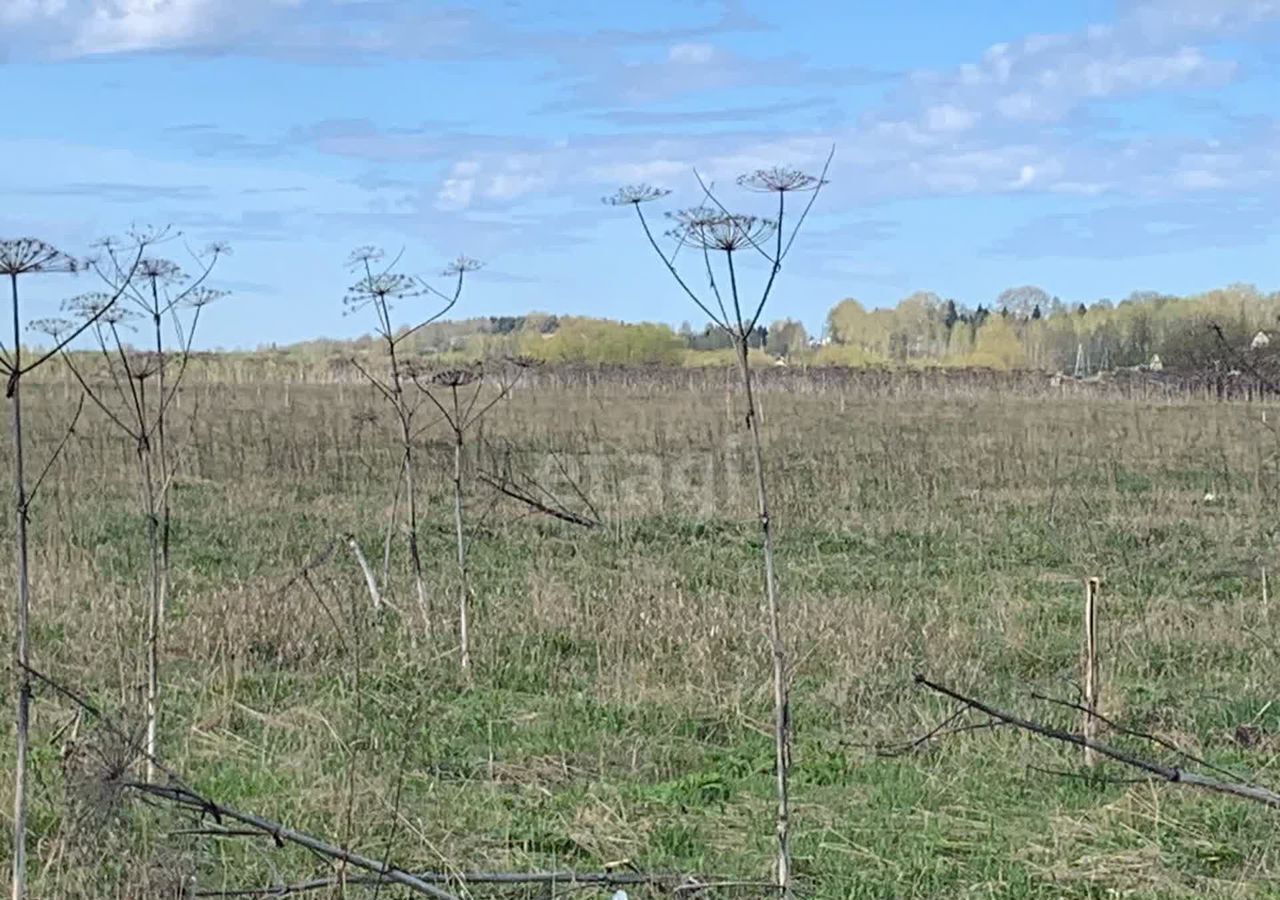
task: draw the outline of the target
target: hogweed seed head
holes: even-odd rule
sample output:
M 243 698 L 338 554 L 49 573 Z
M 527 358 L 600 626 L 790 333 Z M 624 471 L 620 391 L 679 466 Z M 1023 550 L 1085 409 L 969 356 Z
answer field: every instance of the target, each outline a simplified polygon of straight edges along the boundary
M 642 203 L 654 201 L 666 196 L 671 192 L 667 189 L 644 184 L 623 186 L 613 194 L 601 199 L 606 205 L 617 206 L 637 206 Z
M 353 312 L 375 302 L 389 306 L 393 301 L 419 296 L 425 292 L 416 279 L 404 274 L 388 272 L 387 273 L 367 275 L 353 284 L 342 302 Z
M 462 275 L 466 273 L 477 271 L 484 267 L 481 261 L 462 255 L 460 255 L 448 264 L 441 273 L 444 276 L 453 276 Z
M 35 319 L 28 324 L 29 330 L 47 335 L 55 340 L 60 339 L 62 335 L 72 332 L 76 327 L 75 323 L 68 319 L 57 317 Z
M 727 252 L 734 252 L 750 246 L 757 246 L 775 232 L 776 225 L 773 220 L 754 216 L 724 213 L 704 207 L 697 207 L 675 213 L 671 217 L 675 224 L 668 234 L 680 243 L 699 249 Z
M 348 269 L 358 270 L 376 263 L 385 258 L 385 252 L 379 248 L 369 245 L 356 248 L 348 257 L 347 264 Z
M 199 309 L 228 295 L 229 291 L 200 286 L 185 293 L 182 298 L 182 304 L 191 308 Z
M 103 325 L 115 325 L 126 324 L 139 318 L 139 314 L 128 309 L 116 301 L 117 297 L 97 291 L 76 296 L 63 302 L 62 309 L 83 319 L 94 319 Z
M 476 366 L 447 369 L 436 373 L 430 377 L 431 383 L 442 387 L 456 388 L 470 385 L 481 379 L 482 371 Z
M 510 365 L 518 369 L 529 369 L 536 368 L 542 365 L 542 361 L 534 357 L 526 355 L 514 355 L 505 357 L 505 362 Z
M 73 273 L 80 269 L 81 265 L 77 260 L 45 242 L 35 238 L 26 237 L 16 239 L 0 240 L 0 275 L 14 276 L 27 274 L 60 272 Z
M 737 182 L 740 186 L 753 191 L 769 193 L 782 193 L 812 191 L 817 189 L 825 183 L 822 179 L 797 170 L 784 167 L 773 167 L 765 169 L 761 169 L 739 176 Z
M 187 276 L 177 264 L 169 260 L 160 258 L 145 258 L 139 261 L 136 272 L 139 277 L 162 285 L 175 285 L 187 280 Z

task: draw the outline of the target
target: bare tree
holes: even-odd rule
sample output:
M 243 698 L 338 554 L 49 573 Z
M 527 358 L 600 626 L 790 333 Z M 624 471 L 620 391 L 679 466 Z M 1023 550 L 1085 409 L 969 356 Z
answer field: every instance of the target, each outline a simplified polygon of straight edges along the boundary
M 31 498 L 26 482 L 21 385 L 22 379 L 61 351 L 108 310 L 128 285 L 146 248 L 158 236 L 134 234 L 124 258 L 132 260 L 118 274 L 125 280 L 115 282 L 100 313 L 55 340 L 53 347 L 24 360 L 22 344 L 22 316 L 19 280 L 29 275 L 77 272 L 82 264 L 46 242 L 34 238 L 0 239 L 0 275 L 9 277 L 12 349 L 0 342 L 0 369 L 7 378 L 5 394 L 11 405 L 10 431 L 13 450 L 13 475 L 15 506 L 14 548 L 16 568 L 15 640 L 16 706 L 12 888 L 12 900 L 22 900 L 26 894 L 27 768 L 31 682 L 28 672 L 30 661 L 30 576 L 28 562 L 28 528 Z
M 371 247 L 361 247 L 352 253 L 347 266 L 358 276 L 344 299 L 348 314 L 372 310 L 375 320 L 375 330 L 386 354 L 387 370 L 385 377 L 379 376 L 353 358 L 353 363 L 390 406 L 396 418 L 401 456 L 384 543 L 384 582 L 388 579 L 389 553 L 392 534 L 395 528 L 398 502 L 402 487 L 405 495 L 407 540 L 417 599 L 425 627 L 431 629 L 430 605 L 426 596 L 418 537 L 418 513 L 415 480 L 415 445 L 423 429 L 416 427 L 415 418 L 420 408 L 420 399 L 406 392 L 406 382 L 412 379 L 404 354 L 404 343 L 423 328 L 447 314 L 457 304 L 462 292 L 466 275 L 482 267 L 478 261 L 460 255 L 441 274 L 454 280 L 452 293 L 443 292 L 419 277 L 395 271 L 400 256 L 386 263 L 384 251 Z M 440 300 L 444 305 L 429 316 L 414 318 L 412 324 L 396 324 L 394 313 L 401 302 L 426 296 Z
M 736 352 L 746 405 L 745 420 L 752 442 L 758 518 L 762 536 L 767 628 L 773 672 L 777 846 L 776 883 L 784 898 L 792 896 L 789 784 L 791 736 L 788 666 L 781 601 L 777 590 L 773 536 L 762 442 L 749 355 L 749 341 L 760 320 L 786 258 L 823 185 L 832 159 L 830 155 L 819 177 L 783 167 L 761 170 L 738 177 L 738 185 L 749 190 L 777 196 L 776 218 L 735 213 L 727 209 L 708 184 L 697 177 L 705 199 L 702 205 L 669 213 L 671 249 L 666 251 L 656 238 L 643 211 L 644 204 L 665 197 L 670 191 L 645 185 L 625 187 L 604 201 L 609 205 L 633 207 L 648 242 L 685 294 L 730 338 Z M 767 274 L 757 297 L 747 295 L 741 278 L 742 256 L 763 261 Z M 676 265 L 682 250 L 694 254 L 694 265 L 704 271 L 708 294 L 697 293 Z M 788 195 L 807 192 L 810 196 L 793 225 L 786 221 Z
M 214 243 L 201 252 L 191 252 L 196 274 L 188 275 L 175 261 L 157 257 L 141 257 L 132 278 L 124 279 L 126 263 L 115 242 L 104 241 L 99 256 L 87 263 L 106 284 L 122 284 L 118 303 L 109 294 L 93 293 L 71 299 L 64 307 L 76 320 L 44 320 L 39 326 L 56 338 L 76 328 L 76 322 L 90 321 L 103 371 L 99 382 L 70 353 L 62 353 L 66 365 L 92 402 L 133 442 L 136 453 L 142 510 L 147 530 L 149 573 L 146 639 L 147 681 L 145 702 L 147 779 L 155 778 L 153 759 L 157 756 L 160 691 L 160 656 L 171 581 L 170 547 L 171 515 L 169 492 L 177 468 L 167 414 L 178 393 L 192 357 L 192 347 L 203 309 L 227 293 L 205 286 L 218 260 L 230 251 L 223 245 Z M 149 332 L 150 351 L 137 352 L 128 344 L 123 333 L 140 321 Z M 165 341 L 166 327 L 172 332 L 173 345 Z
M 464 513 L 463 460 L 466 435 L 498 403 L 508 396 L 524 367 L 518 359 L 510 366 L 497 369 L 478 365 L 439 371 L 429 377 L 414 374 L 414 383 L 435 407 L 449 427 L 453 440 L 453 472 L 452 476 L 456 558 L 459 581 L 458 610 L 458 628 L 460 647 L 460 665 L 465 673 L 470 669 L 470 636 L 469 621 L 470 589 L 468 576 Z

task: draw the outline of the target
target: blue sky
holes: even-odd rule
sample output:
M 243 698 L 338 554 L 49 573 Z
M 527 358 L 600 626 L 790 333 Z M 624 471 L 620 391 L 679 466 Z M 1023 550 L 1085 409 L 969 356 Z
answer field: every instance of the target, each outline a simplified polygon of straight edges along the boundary
M 1136 288 L 1188 293 L 1240 280 L 1280 288 L 1280 0 L 1080 0 L 1068 4 L 972 0 L 620 3 L 549 0 L 431 3 L 424 0 L 0 0 L 0 84 L 7 110 L 0 136 L 0 235 L 36 234 L 74 252 L 133 223 L 173 224 L 196 242 L 227 241 L 235 250 L 218 272 L 234 295 L 207 317 L 206 345 L 241 346 L 361 333 L 366 324 L 342 316 L 345 255 L 357 244 L 404 248 L 405 268 L 429 275 L 460 252 L 484 260 L 457 314 L 513 314 L 533 309 L 675 323 L 699 318 L 639 240 L 634 221 L 599 200 L 621 184 L 645 181 L 674 189 L 673 205 L 698 201 L 694 165 L 746 209 L 760 198 L 735 192 L 732 175 L 776 162 L 816 170 L 834 143 L 831 183 L 790 259 L 768 317 L 796 316 L 816 330 L 833 303 L 849 295 L 880 306 L 922 289 L 978 304 L 1011 285 L 1034 283 L 1069 301 L 1122 297 Z

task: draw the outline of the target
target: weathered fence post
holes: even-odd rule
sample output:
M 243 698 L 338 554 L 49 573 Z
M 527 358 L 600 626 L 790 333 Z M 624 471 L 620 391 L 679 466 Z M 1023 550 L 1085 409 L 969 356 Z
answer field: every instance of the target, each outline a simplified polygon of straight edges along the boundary
M 1089 577 L 1086 582 L 1084 621 L 1084 670 L 1083 675 L 1085 712 L 1083 723 L 1083 736 L 1089 740 L 1096 740 L 1097 722 L 1096 715 L 1099 711 L 1100 683 L 1098 652 L 1098 604 L 1101 580 L 1096 577 Z M 1093 750 L 1086 747 L 1084 754 L 1086 766 L 1094 767 L 1098 760 Z

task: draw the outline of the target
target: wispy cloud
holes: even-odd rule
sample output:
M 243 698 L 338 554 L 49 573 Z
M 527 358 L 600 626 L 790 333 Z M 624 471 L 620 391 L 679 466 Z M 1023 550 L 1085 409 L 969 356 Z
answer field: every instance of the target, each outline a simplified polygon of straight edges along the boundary
M 376 58 L 473 59 L 488 56 L 596 55 L 606 47 L 625 47 L 650 43 L 693 42 L 718 34 L 756 30 L 765 27 L 735 2 L 720 2 L 717 14 L 698 24 L 657 28 L 602 28 L 589 35 L 547 28 L 507 24 L 512 17 L 491 15 L 474 8 L 421 3 L 416 0 L 6 0 L 0 8 L 0 44 L 12 55 L 61 58 L 157 51 L 201 54 L 230 52 L 281 59 L 356 63 Z M 599 6 L 583 3 L 583 10 L 599 10 Z
M 1125 18 L 1146 35 L 1156 40 L 1166 40 L 1190 33 L 1236 36 L 1255 26 L 1271 22 L 1280 17 L 1280 2 L 1276 0 L 1123 0 L 1120 6 Z
M 205 186 L 176 184 L 158 185 L 141 183 L 109 182 L 72 182 L 35 187 L 27 186 L 0 187 L 0 194 L 34 197 L 87 197 L 111 203 L 147 203 L 159 200 L 194 202 L 206 200 L 211 196 L 210 190 Z
M 20 197 L 22 204 L 31 205 L 36 197 L 45 219 L 61 222 L 50 234 L 74 232 L 78 237 L 90 209 L 106 231 L 120 228 L 121 220 L 165 224 L 197 234 L 202 240 L 225 239 L 235 243 L 246 241 L 280 241 L 315 232 L 321 210 L 360 213 L 395 203 L 401 192 L 357 186 L 337 178 L 301 173 L 281 164 L 241 163 L 231 165 L 200 160 L 177 163 L 135 152 L 60 141 L 0 140 L 0 158 L 7 162 L 0 170 L 0 196 Z M 82 182 L 76 175 L 92 171 L 99 179 Z
M 741 125 L 787 119 L 819 113 L 828 117 L 839 113 L 833 96 L 798 96 L 790 99 L 769 103 L 689 109 L 664 109 L 649 105 L 639 108 L 597 110 L 588 114 L 591 119 L 606 122 L 616 126 L 645 129 L 668 127 L 703 127 L 730 124 Z
M 265 141 L 255 140 L 241 133 L 227 130 L 213 123 L 193 123 L 165 128 L 162 133 L 167 138 L 190 150 L 198 156 L 227 156 L 241 158 L 272 158 L 286 152 L 287 144 L 283 141 Z
M 252 38 L 255 29 L 283 11 L 296 9 L 305 0 L 8 0 L 0 12 L 0 24 L 6 27 L 1 40 L 11 54 L 60 57 L 59 58 L 147 51 L 197 48 L 209 50 Z
M 1220 86 L 1238 75 L 1238 66 L 1234 59 L 1215 57 L 1206 47 L 1224 38 L 1239 35 L 1245 26 L 1280 21 L 1280 0 L 1147 0 L 1126 4 L 1127 13 L 1114 23 L 1092 26 L 1071 34 L 1032 34 L 1017 41 L 992 45 L 977 60 L 946 71 L 912 72 L 882 111 L 870 117 L 870 124 L 899 129 L 927 142 L 930 134 L 962 132 L 982 126 L 983 130 L 1018 129 L 1060 122 L 1092 104 L 1160 91 Z
M 707 92 L 761 87 L 784 88 L 820 86 L 827 90 L 855 85 L 867 85 L 888 80 L 889 74 L 854 65 L 834 66 L 817 66 L 801 54 L 759 57 L 738 53 L 705 41 L 674 43 L 650 52 L 648 58 L 637 61 L 604 60 L 567 79 L 567 89 L 561 98 L 547 107 L 552 111 L 641 106 L 682 96 Z
M 1118 194 L 1150 198 L 1210 190 L 1240 190 L 1280 179 L 1275 156 L 1275 130 L 1265 124 L 1229 123 L 1227 130 L 1238 142 L 1171 135 L 1137 139 L 1099 129 L 1091 113 L 1097 105 L 1148 95 L 1218 87 L 1240 76 L 1237 62 L 1212 52 L 1218 41 L 1280 18 L 1280 0 L 1150 0 L 1129 4 L 1120 20 L 1068 34 L 1034 35 L 990 47 L 975 60 L 945 71 L 923 70 L 906 74 L 884 100 L 850 124 L 788 133 L 759 121 L 764 115 L 794 113 L 797 107 L 780 104 L 668 111 L 652 108 L 671 91 L 733 84 L 821 82 L 827 74 L 794 56 L 778 66 L 720 50 L 714 41 L 689 39 L 649 50 L 648 62 L 605 64 L 572 84 L 564 105 L 615 103 L 590 114 L 605 121 L 636 126 L 629 132 L 544 141 L 450 131 L 446 128 L 385 131 L 370 121 L 325 123 L 293 134 L 322 151 L 382 164 L 434 162 L 442 168 L 434 193 L 436 207 L 443 211 L 509 208 L 537 196 L 565 193 L 582 198 L 616 182 L 687 180 L 694 164 L 716 179 L 779 161 L 813 166 L 835 142 L 839 150 L 835 197 L 861 203 L 916 196 L 1024 192 L 1086 196 Z M 690 129 L 691 123 L 731 127 Z M 617 108 L 634 101 L 636 111 Z
M 566 249 L 592 237 L 596 199 L 618 184 L 648 181 L 696 193 L 692 168 L 723 184 L 735 174 L 780 162 L 816 169 L 835 143 L 838 158 L 823 210 L 840 212 L 918 197 L 1034 195 L 1090 207 L 1084 212 L 1041 217 L 990 248 L 993 253 L 1028 253 L 1056 245 L 1064 255 L 1107 254 L 1125 224 L 1145 248 L 1175 250 L 1203 237 L 1194 216 L 1221 222 L 1220 240 L 1252 240 L 1272 222 L 1247 197 L 1280 193 L 1280 128 L 1273 119 L 1237 115 L 1216 93 L 1252 74 L 1239 60 L 1238 46 L 1277 34 L 1280 0 L 1122 0 L 1114 21 L 1057 34 L 1032 34 L 985 48 L 961 65 L 895 74 L 821 63 L 807 54 L 749 50 L 735 37 L 769 28 L 735 3 L 690 6 L 683 21 L 662 27 L 626 25 L 623 8 L 571 0 L 560 25 L 520 18 L 519 6 L 468 8 L 389 0 L 0 0 L 0 51 L 56 58 L 144 53 L 233 54 L 331 64 L 392 59 L 525 61 L 560 137 L 501 135 L 497 119 L 436 120 L 393 128 L 376 118 L 333 118 L 257 136 L 211 121 L 169 128 L 161 137 L 197 158 L 201 166 L 152 169 L 144 159 L 103 163 L 81 147 L 75 158 L 99 177 L 87 182 L 69 162 L 33 186 L 10 180 L 8 189 L 54 198 L 93 197 L 110 204 L 164 203 L 205 229 L 270 241 L 316 225 L 351 230 L 370 228 L 456 241 L 487 254 L 522 243 L 535 251 Z M 1200 128 L 1172 119 L 1157 133 L 1126 125 L 1125 107 L 1156 97 L 1199 103 Z M 298 178 L 294 164 L 316 152 L 341 176 Z M 873 230 L 846 239 L 882 240 L 885 232 Z M 206 175 L 221 187 L 204 188 L 192 172 Z M 864 107 L 843 102 L 852 85 Z M 138 186 L 139 170 L 155 177 L 155 185 Z M 898 277 L 861 267 L 859 277 Z
M 1280 216 L 1276 195 L 1263 198 L 1239 197 L 1204 197 L 1161 202 L 1104 206 L 1086 211 L 1039 216 L 1017 227 L 1009 235 L 987 247 L 992 256 L 1035 260 L 1046 257 L 1113 260 L 1226 247 L 1234 248 L 1262 244 L 1274 235 Z

